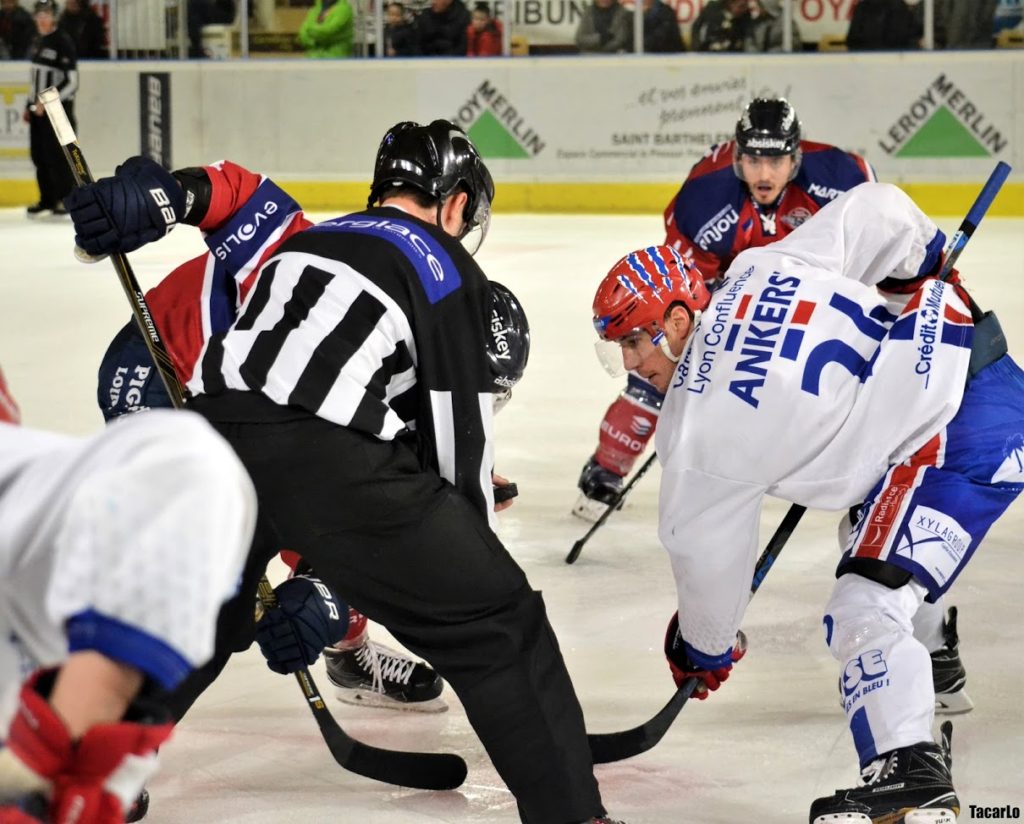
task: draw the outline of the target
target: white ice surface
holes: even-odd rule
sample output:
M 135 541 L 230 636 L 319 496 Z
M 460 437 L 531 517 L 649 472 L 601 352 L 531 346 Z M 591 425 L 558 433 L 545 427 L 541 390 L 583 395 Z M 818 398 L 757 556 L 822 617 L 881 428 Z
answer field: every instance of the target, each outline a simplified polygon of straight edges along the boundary
M 594 447 L 600 416 L 621 386 L 605 375 L 593 354 L 589 306 L 596 282 L 622 254 L 663 237 L 659 217 L 498 216 L 479 259 L 490 276 L 509 285 L 525 303 L 533 326 L 533 355 L 527 375 L 499 420 L 498 471 L 519 483 L 520 498 L 502 520 L 502 537 L 545 598 L 592 732 L 628 728 L 650 717 L 674 692 L 660 644 L 675 599 L 670 571 L 655 534 L 657 469 L 638 485 L 627 507 L 590 541 L 576 566 L 566 566 L 563 557 L 587 526 L 569 515 L 579 469 Z M 596 769 L 608 811 L 632 824 L 804 823 L 810 801 L 856 778 L 856 759 L 836 697 L 836 667 L 823 644 L 819 621 L 836 562 L 835 513 L 808 513 L 751 606 L 744 625 L 752 648 L 729 682 L 710 701 L 688 705 L 659 746 L 640 758 Z M 449 691 L 450 712 L 428 716 L 332 705 L 336 716 L 350 734 L 379 746 L 460 753 L 471 766 L 467 782 L 458 792 L 432 793 L 392 788 L 344 772 L 330 758 L 293 680 L 270 673 L 252 649 L 234 659 L 220 680 L 202 697 L 162 753 L 163 769 L 152 785 L 152 823 L 389 822 L 515 822 L 515 807 Z M 0 360 L 29 425 L 86 433 L 102 425 L 95 403 L 95 372 L 106 343 L 130 315 L 110 263 L 85 266 L 72 259 L 69 223 L 26 220 L 20 210 L 0 210 Z M 951 594 L 961 611 L 962 649 L 976 710 L 954 722 L 954 775 L 966 813 L 967 805 L 1024 805 L 1024 716 L 1021 699 L 1024 670 L 1024 627 L 1021 604 L 1024 510 L 1019 503 L 998 523 Z M 1014 353 L 1024 352 L 1024 221 L 988 218 L 968 247 L 960 266 L 980 305 L 997 309 Z M 177 262 L 202 248 L 197 233 L 187 227 L 130 257 L 143 286 L 152 285 Z M 787 507 L 774 501 L 765 508 L 761 541 L 766 541 Z M 943 218 L 939 224 L 952 233 L 958 218 Z M 374 626 L 374 638 L 388 642 L 386 631 Z

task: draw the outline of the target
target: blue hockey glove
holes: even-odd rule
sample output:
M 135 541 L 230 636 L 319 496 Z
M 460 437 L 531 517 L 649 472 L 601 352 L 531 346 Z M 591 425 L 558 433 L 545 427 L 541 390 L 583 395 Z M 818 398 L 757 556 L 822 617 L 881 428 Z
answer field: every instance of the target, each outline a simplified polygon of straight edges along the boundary
M 279 606 L 265 611 L 256 626 L 256 639 L 270 669 L 281 674 L 293 673 L 314 663 L 324 648 L 333 645 L 345 637 L 348 626 L 349 609 L 328 586 L 316 577 L 301 575 L 287 580 L 275 588 Z
M 733 664 L 741 660 L 747 650 L 747 639 L 742 631 L 737 631 L 736 644 L 718 659 L 695 662 L 692 658 L 704 658 L 684 641 L 679 628 L 678 611 L 671 619 L 667 629 L 664 647 L 672 675 L 677 687 L 681 687 L 688 678 L 694 677 L 700 680 L 692 695 L 699 700 L 706 699 L 709 691 L 717 690 L 721 683 L 728 679 Z
M 154 161 L 144 157 L 132 157 L 116 169 L 113 177 L 103 178 L 91 184 L 73 189 L 63 200 L 75 227 L 77 246 L 94 258 L 117 252 L 127 253 L 164 236 L 176 225 L 185 207 L 185 195 L 174 177 Z

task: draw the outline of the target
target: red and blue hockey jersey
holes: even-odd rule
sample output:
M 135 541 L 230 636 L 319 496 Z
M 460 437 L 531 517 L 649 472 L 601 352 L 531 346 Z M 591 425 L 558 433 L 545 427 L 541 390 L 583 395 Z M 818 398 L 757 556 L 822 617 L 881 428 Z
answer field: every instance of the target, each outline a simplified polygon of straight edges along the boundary
M 708 281 L 718 278 L 741 251 L 770 244 L 784 237 L 840 194 L 863 182 L 875 180 L 874 172 L 863 158 L 827 144 L 800 141 L 802 160 L 796 177 L 787 185 L 773 211 L 756 206 L 745 182 L 736 175 L 733 164 L 735 140 L 715 146 L 695 165 L 678 193 L 665 210 L 666 244 L 691 257 Z

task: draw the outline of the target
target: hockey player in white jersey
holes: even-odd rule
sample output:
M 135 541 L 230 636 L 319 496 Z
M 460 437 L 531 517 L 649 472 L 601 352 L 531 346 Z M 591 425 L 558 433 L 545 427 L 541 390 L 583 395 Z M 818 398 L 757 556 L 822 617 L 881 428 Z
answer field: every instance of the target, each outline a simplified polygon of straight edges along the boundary
M 159 696 L 212 656 L 216 617 L 223 602 L 234 595 L 253 531 L 256 503 L 252 484 L 234 453 L 202 418 L 190 412 L 162 411 L 126 418 L 89 439 L 74 438 L 17 426 L 17 409 L 0 379 L 0 739 L 0 822 L 68 822 L 119 823 L 156 765 L 156 751 L 173 729 Z
M 699 273 L 669 247 L 653 247 L 627 255 L 602 281 L 594 302 L 594 323 L 602 339 L 619 344 L 618 362 L 667 393 L 655 444 L 662 467 L 659 535 L 670 555 L 678 591 L 678 626 L 665 642 L 676 683 L 694 674 L 713 690 L 732 666 L 734 641 L 747 604 L 755 562 L 762 500 L 768 495 L 812 507 L 838 510 L 859 504 L 861 516 L 850 532 L 824 618 L 826 642 L 839 664 L 843 702 L 866 784 L 813 802 L 810 823 L 867 822 L 947 824 L 960 811 L 947 754 L 932 738 L 934 692 L 927 649 L 913 637 L 912 617 L 924 601 L 934 601 L 952 585 L 992 524 L 1021 491 L 1024 430 L 1024 374 L 1003 350 L 972 349 L 974 333 L 968 297 L 961 285 L 937 280 L 944 236 L 899 188 L 869 182 L 852 189 L 777 244 L 739 254 L 715 295 L 709 295 Z

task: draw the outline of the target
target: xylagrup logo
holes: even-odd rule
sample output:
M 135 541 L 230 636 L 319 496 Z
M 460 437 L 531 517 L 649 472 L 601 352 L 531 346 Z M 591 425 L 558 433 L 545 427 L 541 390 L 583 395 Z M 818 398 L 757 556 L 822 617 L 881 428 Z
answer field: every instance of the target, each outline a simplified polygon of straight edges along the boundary
M 459 108 L 453 120 L 464 128 L 485 159 L 496 158 L 525 159 L 539 155 L 545 147 L 545 142 L 530 125 L 520 110 L 488 80 L 484 80 L 471 96 Z
M 989 157 L 1000 154 L 1008 144 L 1008 140 L 997 126 L 993 124 L 984 110 L 943 73 L 938 76 L 903 112 L 877 143 L 890 156 L 905 158 L 975 157 Z

